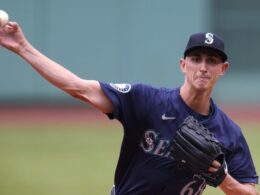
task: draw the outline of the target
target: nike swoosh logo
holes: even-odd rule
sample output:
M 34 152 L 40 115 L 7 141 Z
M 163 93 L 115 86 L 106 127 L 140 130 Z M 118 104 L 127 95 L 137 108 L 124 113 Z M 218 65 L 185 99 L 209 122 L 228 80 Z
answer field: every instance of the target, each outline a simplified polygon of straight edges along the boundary
M 175 120 L 177 118 L 175 117 L 166 116 L 166 114 L 165 114 L 163 114 L 161 118 L 163 120 Z

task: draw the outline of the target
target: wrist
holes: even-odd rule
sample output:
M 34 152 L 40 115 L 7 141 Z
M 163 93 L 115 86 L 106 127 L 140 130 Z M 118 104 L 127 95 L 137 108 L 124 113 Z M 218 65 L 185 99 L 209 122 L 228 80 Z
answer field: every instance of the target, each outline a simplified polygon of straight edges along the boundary
M 27 53 L 25 52 L 29 50 L 27 49 L 31 47 L 28 41 L 26 40 L 22 40 L 19 44 L 19 45 L 16 50 L 15 52 L 22 57 L 24 56 L 24 53 Z

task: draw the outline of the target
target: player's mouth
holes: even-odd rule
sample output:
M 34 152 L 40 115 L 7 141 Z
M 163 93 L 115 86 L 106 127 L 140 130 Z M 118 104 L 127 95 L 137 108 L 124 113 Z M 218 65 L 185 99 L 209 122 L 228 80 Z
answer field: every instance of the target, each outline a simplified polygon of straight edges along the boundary
M 209 80 L 210 78 L 211 77 L 202 76 L 200 77 L 198 77 L 198 79 L 203 80 Z
M 197 76 L 196 79 L 203 81 L 210 80 L 210 77 L 205 75 L 200 75 L 202 76 Z

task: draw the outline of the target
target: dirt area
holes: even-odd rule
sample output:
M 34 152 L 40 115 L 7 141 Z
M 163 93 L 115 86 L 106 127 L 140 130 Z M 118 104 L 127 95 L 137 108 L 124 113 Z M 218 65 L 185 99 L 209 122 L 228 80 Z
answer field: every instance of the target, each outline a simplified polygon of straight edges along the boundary
M 260 104 L 250 104 L 244 105 L 246 104 L 228 105 L 224 104 L 220 106 L 223 111 L 235 121 L 241 123 L 249 123 L 260 124 Z
M 109 120 L 107 116 L 96 110 L 89 108 L 77 106 L 34 106 L 12 106 L 0 106 L 0 126 L 6 124 L 67 124 L 71 123 L 82 124 L 106 124 L 111 125 L 118 122 L 114 120 L 113 121 Z M 222 110 L 226 112 L 234 121 L 241 123 L 243 122 L 256 123 L 260 124 L 260 105 L 236 105 L 238 106 L 221 105 Z
M 93 109 L 89 108 L 74 106 L 2 106 L 0 109 L 0 126 L 4 124 L 43 124 L 92 124 L 90 123 L 97 124 L 95 123 L 104 124 L 112 124 L 114 121 L 109 120 L 107 116 L 100 112 Z

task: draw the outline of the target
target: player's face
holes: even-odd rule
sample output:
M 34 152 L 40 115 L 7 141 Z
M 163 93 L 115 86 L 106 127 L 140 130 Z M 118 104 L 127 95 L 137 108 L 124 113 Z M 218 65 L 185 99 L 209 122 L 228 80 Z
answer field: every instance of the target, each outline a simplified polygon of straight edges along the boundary
M 203 48 L 201 48 L 190 52 L 185 58 L 186 59 L 181 59 L 180 63 L 182 72 L 185 74 L 185 84 L 187 84 L 196 89 L 201 90 L 213 89 L 213 88 L 220 76 L 224 74 L 228 67 L 228 63 L 222 61 L 221 56 L 217 53 L 211 50 Z

